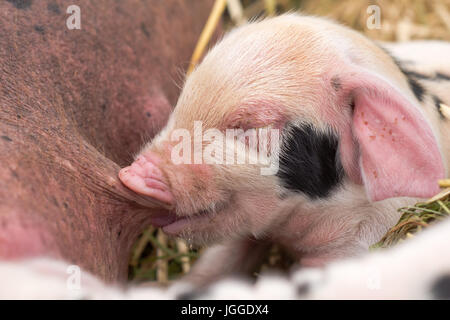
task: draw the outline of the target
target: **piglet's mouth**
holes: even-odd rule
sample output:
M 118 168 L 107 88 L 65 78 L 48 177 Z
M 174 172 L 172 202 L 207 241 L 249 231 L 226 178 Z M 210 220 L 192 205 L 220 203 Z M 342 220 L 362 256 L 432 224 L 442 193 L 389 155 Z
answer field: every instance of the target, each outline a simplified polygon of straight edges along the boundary
M 227 206 L 222 204 L 220 205 L 216 205 L 214 210 L 210 209 L 202 210 L 197 212 L 197 213 L 186 216 L 177 216 L 174 211 L 167 211 L 158 213 L 153 215 L 151 219 L 151 223 L 156 227 L 161 227 L 166 234 L 172 235 L 176 235 L 180 233 L 189 227 L 192 232 L 197 228 L 212 222 L 212 221 L 219 211 L 223 211 Z

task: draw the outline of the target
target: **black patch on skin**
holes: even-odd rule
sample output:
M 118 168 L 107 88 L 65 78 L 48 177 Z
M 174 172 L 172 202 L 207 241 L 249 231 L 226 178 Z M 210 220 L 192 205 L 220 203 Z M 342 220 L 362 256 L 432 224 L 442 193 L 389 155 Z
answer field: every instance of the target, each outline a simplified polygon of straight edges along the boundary
M 32 0 L 5 0 L 8 2 L 12 4 L 18 9 L 26 9 L 30 7 L 32 3 Z
M 433 78 L 427 75 L 424 75 L 424 74 L 412 71 L 406 70 L 402 68 L 401 67 L 402 72 L 408 76 L 406 77 L 412 77 L 418 79 L 428 80 L 432 80 Z
M 342 85 L 341 84 L 341 79 L 340 81 L 339 77 L 336 76 L 331 79 L 331 83 L 332 87 L 336 90 L 334 91 L 338 91 L 340 90 Z
M 35 25 L 34 28 L 34 30 L 41 34 L 45 34 L 45 30 L 43 26 L 37 25 Z
M 145 113 L 146 117 L 150 118 L 151 117 L 151 113 L 149 112 L 147 112 Z
M 434 299 L 444 299 L 449 300 L 450 298 L 450 275 L 445 275 L 440 277 L 432 284 L 431 291 L 432 294 Z
M 194 290 L 182 293 L 176 296 L 176 300 L 197 300 L 204 296 L 205 292 L 199 289 L 196 289 Z
M 416 80 L 419 79 L 428 79 L 430 78 L 422 74 L 415 72 L 406 70 L 403 66 L 401 62 L 390 53 L 386 48 L 382 47 L 380 47 L 386 54 L 390 56 L 393 61 L 397 66 L 402 73 L 404 74 L 407 79 L 410 88 L 413 92 L 417 99 L 422 102 L 425 91 L 424 87 Z
M 281 148 L 279 169 L 277 175 L 281 180 L 283 186 L 290 190 L 303 193 L 314 199 L 319 198 L 327 197 L 334 188 L 341 182 L 344 172 L 338 156 L 338 139 L 334 134 L 318 132 L 309 124 L 304 124 L 300 126 L 288 125 L 286 129 L 287 133 Z
M 311 288 L 310 284 L 306 283 L 300 284 L 302 285 L 297 286 L 297 293 L 300 297 L 301 296 L 308 294 L 310 292 Z
M 412 77 L 412 78 L 430 81 L 438 81 L 436 82 L 443 81 L 450 81 L 450 76 L 439 72 L 436 72 L 434 76 L 424 74 L 417 72 L 404 69 L 404 67 L 401 67 L 402 72 L 408 77 Z M 397 65 L 399 65 L 399 63 L 397 60 Z
M 47 7 L 48 11 L 49 11 L 55 14 L 60 14 L 61 12 L 61 11 L 57 3 L 51 2 L 53 3 L 49 3 Z
M 422 102 L 425 91 L 424 87 L 420 84 L 414 76 L 415 73 L 404 70 L 400 68 L 400 69 L 405 75 L 407 77 L 408 83 L 411 89 L 418 100 Z
M 14 141 L 12 139 L 7 136 L 4 135 L 0 137 L 5 141 L 10 142 Z
M 441 119 L 445 119 L 445 117 L 443 113 L 442 112 L 441 107 L 441 103 L 443 103 L 442 100 L 440 100 L 437 96 L 433 96 L 433 100 L 437 110 L 441 118 Z
M 443 80 L 450 81 L 450 75 L 442 74 L 444 73 L 437 72 L 435 76 L 435 78 L 439 80 Z

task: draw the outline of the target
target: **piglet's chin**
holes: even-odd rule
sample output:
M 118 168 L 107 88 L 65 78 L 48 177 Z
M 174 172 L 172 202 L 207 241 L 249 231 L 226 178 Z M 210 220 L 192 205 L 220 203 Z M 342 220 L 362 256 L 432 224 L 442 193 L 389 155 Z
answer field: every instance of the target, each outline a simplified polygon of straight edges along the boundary
M 210 218 L 203 216 L 191 216 L 189 217 L 184 217 L 176 219 L 174 222 L 163 227 L 164 232 L 170 235 L 178 235 L 185 230 L 191 231 L 200 229 L 206 224 L 210 221 Z
M 150 219 L 150 222 L 153 226 L 158 227 L 164 227 L 169 225 L 175 222 L 178 219 L 175 213 L 176 212 L 163 210 L 162 212 L 154 213 Z
M 165 180 L 161 171 L 154 163 L 143 156 L 139 156 L 131 166 L 124 168 L 119 172 L 119 178 L 127 187 L 135 192 L 155 199 L 168 204 L 173 204 L 174 200 L 173 196 Z
M 188 223 L 187 219 L 182 219 L 180 220 L 174 222 L 174 223 L 164 226 L 163 229 L 164 232 L 170 235 L 176 235 L 180 233 L 180 232 L 184 230 Z

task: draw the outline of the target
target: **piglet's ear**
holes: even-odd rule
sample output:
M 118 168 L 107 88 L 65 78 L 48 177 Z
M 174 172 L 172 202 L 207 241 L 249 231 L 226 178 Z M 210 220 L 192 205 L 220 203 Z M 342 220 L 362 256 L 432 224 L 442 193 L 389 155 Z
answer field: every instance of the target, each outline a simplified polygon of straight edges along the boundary
M 393 197 L 416 197 L 425 198 L 430 197 L 439 192 L 437 180 L 444 177 L 445 171 L 438 144 L 429 124 L 417 103 L 380 77 L 365 71 L 359 71 L 346 74 L 341 79 L 344 98 L 348 101 L 352 99 L 354 103 L 351 128 L 344 130 L 341 148 L 341 155 L 344 168 L 352 179 L 357 182 L 362 179 L 369 197 L 373 202 Z

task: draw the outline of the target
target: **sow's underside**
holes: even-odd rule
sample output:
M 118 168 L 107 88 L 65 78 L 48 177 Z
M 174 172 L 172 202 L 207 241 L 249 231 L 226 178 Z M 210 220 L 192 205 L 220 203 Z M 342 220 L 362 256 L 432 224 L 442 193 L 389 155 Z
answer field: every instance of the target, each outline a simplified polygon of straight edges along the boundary
M 192 51 L 212 5 L 212 0 L 183 1 L 179 0 L 151 1 L 80 0 L 75 3 L 80 7 L 81 29 L 68 30 L 65 22 L 71 15 L 65 12 L 70 4 L 66 1 L 8 0 L 0 3 L 0 259 L 10 259 L 38 255 L 45 255 L 63 258 L 92 272 L 109 281 L 125 278 L 130 248 L 138 235 L 147 224 L 151 213 L 162 209 L 150 209 L 154 204 L 123 187 L 116 177 L 119 168 L 131 162 L 141 143 L 152 137 L 165 123 L 179 92 L 176 83 L 182 81 L 181 70 L 186 68 Z

